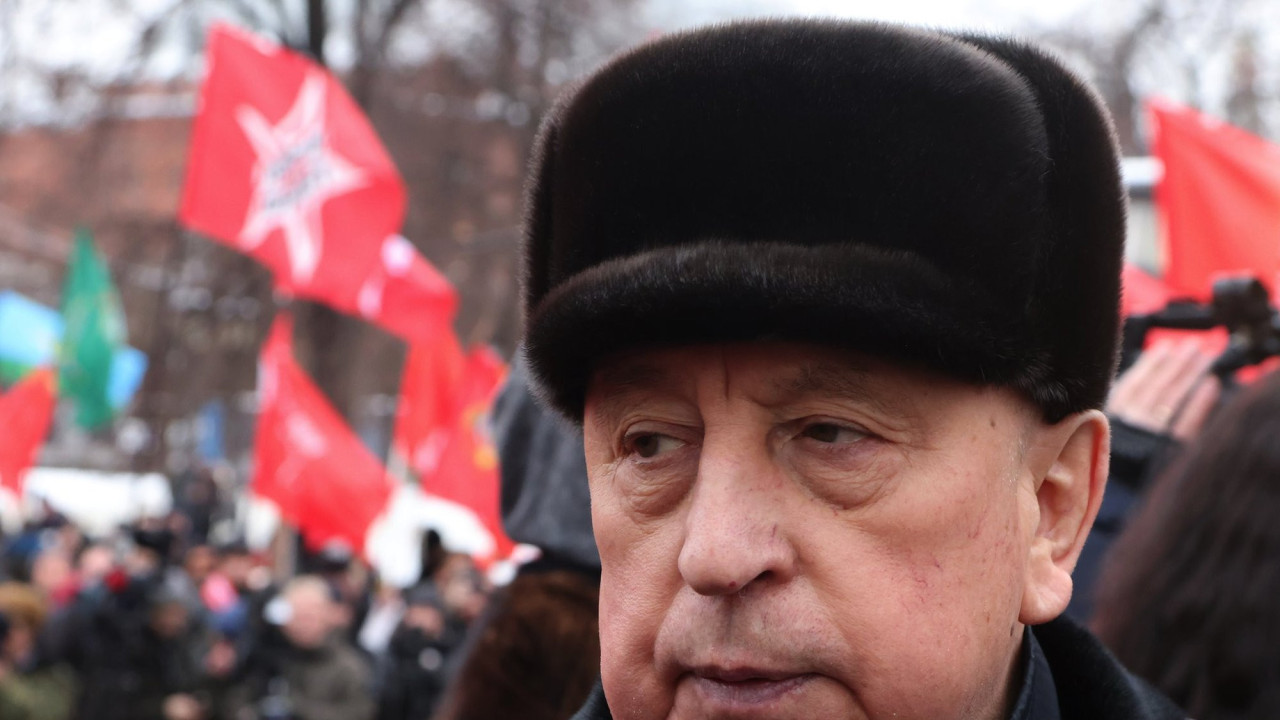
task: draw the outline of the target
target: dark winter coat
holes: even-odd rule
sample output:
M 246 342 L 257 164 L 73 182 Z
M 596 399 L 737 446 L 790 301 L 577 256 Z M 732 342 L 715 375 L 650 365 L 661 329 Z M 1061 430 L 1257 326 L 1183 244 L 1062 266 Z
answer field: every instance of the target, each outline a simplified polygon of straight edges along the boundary
M 1148 685 L 1125 670 L 1094 637 L 1064 617 L 1027 632 L 1024 650 L 1027 661 L 1020 693 L 1010 720 L 1185 720 L 1185 714 Z M 613 720 L 601 688 L 598 684 L 585 705 L 571 720 Z
M 428 637 L 422 630 L 402 626 L 396 630 L 389 645 L 378 711 L 378 720 L 425 720 L 431 716 L 443 693 L 447 678 L 445 660 L 449 649 L 442 640 Z
M 228 720 L 265 720 L 262 703 L 269 694 L 277 693 L 282 695 L 291 720 L 373 720 L 376 708 L 373 696 L 371 671 L 362 654 L 340 639 L 336 638 L 319 649 L 310 650 L 288 647 L 271 663 L 268 671 L 254 674 L 228 693 L 225 704 L 225 715 Z

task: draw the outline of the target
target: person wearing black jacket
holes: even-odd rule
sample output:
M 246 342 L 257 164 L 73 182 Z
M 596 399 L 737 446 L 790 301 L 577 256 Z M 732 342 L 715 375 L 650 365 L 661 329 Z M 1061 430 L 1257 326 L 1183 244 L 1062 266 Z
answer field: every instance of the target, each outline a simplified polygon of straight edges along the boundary
M 449 641 L 444 637 L 445 623 L 445 607 L 433 584 L 424 583 L 405 591 L 405 614 L 391 637 L 383 671 L 381 696 L 379 701 L 378 720 L 418 720 L 430 718 L 443 693 L 446 682 L 446 658 L 451 649 Z
M 743 22 L 663 37 L 621 55 L 575 87 L 543 121 L 531 177 L 524 253 L 525 353 L 536 394 L 582 429 L 594 532 L 600 560 L 601 683 L 576 718 L 665 719 L 1175 720 L 1184 714 L 1120 666 L 1086 631 L 1061 617 L 1072 594 L 1071 574 L 1101 501 L 1108 470 L 1109 423 L 1102 411 L 1115 365 L 1125 207 L 1112 124 L 1094 93 L 1052 55 L 1017 40 L 868 23 L 799 20 Z

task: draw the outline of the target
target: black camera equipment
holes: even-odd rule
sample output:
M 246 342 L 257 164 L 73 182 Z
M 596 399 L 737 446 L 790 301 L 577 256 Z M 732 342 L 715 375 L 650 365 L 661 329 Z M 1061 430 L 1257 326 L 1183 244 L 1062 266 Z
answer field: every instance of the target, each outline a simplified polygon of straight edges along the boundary
M 1141 352 L 1149 331 L 1156 328 L 1191 330 L 1206 330 L 1221 326 L 1227 329 L 1230 338 L 1227 347 L 1213 363 L 1211 371 L 1219 377 L 1225 387 L 1230 384 L 1236 371 L 1280 354 L 1280 313 L 1270 305 L 1267 289 L 1253 276 L 1223 278 L 1214 283 L 1211 302 L 1207 304 L 1186 300 L 1171 301 L 1165 308 L 1154 313 L 1133 315 L 1126 319 L 1123 332 L 1121 370 L 1132 364 Z

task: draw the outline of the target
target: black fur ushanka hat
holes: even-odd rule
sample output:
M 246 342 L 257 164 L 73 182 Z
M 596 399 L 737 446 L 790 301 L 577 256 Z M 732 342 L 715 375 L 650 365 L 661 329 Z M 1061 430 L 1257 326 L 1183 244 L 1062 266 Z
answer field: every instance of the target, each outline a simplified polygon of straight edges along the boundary
M 770 338 L 845 347 L 922 365 L 968 381 L 1013 387 L 1025 393 L 1051 421 L 1104 403 L 1115 362 L 1125 206 L 1112 127 L 1096 94 L 1052 56 L 1016 40 L 839 21 L 756 21 L 663 37 L 620 56 L 578 85 L 549 115 L 541 131 L 527 198 L 524 273 L 526 351 L 535 385 L 560 412 L 580 421 L 591 368 L 606 354 L 637 348 Z

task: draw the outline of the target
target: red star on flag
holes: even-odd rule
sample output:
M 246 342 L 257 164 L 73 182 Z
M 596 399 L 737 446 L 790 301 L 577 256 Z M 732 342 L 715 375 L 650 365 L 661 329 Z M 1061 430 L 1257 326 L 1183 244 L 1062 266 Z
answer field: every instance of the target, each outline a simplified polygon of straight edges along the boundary
M 191 229 L 252 256 L 272 270 L 279 290 L 361 316 L 409 340 L 425 340 L 448 328 L 458 299 L 452 287 L 399 233 L 405 210 L 405 190 L 399 175 L 367 119 L 335 78 L 306 58 L 239 30 L 219 25 L 209 35 L 208 72 L 201 89 L 179 219 Z
M 240 247 L 250 252 L 260 246 L 275 229 L 282 231 L 291 270 L 290 276 L 294 285 L 305 286 L 314 276 L 324 246 L 324 228 L 321 221 L 321 208 L 328 200 L 364 186 L 368 182 L 363 172 L 334 151 L 326 137 L 324 112 L 327 77 L 316 70 L 306 76 L 289 111 L 273 126 L 254 105 L 243 104 L 236 108 L 236 119 L 258 158 L 253 171 L 253 198 L 238 236 Z

